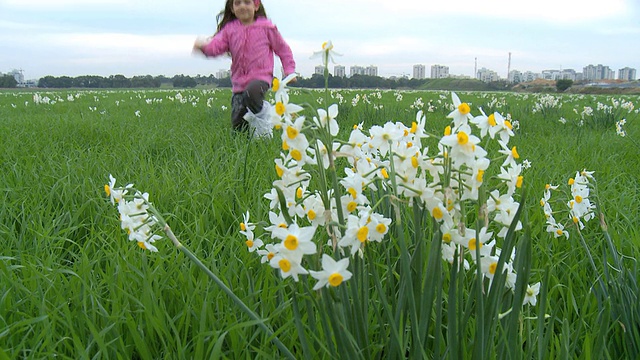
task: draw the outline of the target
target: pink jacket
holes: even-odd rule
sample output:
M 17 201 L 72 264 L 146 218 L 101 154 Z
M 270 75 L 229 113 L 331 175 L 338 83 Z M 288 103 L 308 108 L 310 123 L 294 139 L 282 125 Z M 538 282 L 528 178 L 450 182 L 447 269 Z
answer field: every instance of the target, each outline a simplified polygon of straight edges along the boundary
M 284 69 L 284 76 L 295 72 L 295 63 L 291 49 L 285 41 L 274 24 L 265 17 L 258 17 L 253 24 L 246 26 L 236 19 L 228 23 L 213 37 L 209 43 L 202 48 L 203 53 L 208 56 L 218 56 L 230 52 L 232 59 L 231 72 L 232 92 L 242 92 L 252 80 L 262 80 L 270 84 L 273 80 L 274 52 L 280 59 Z

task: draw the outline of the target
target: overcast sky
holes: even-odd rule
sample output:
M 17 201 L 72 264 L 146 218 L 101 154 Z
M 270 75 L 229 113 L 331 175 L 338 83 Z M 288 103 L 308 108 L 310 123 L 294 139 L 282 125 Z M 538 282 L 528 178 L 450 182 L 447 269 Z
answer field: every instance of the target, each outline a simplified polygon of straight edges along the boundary
M 581 73 L 584 66 L 602 64 L 616 71 L 624 67 L 640 68 L 640 0 L 484 0 L 440 0 L 436 1 L 374 0 L 263 0 L 268 15 L 291 46 L 297 63 L 297 71 L 304 77 L 310 77 L 320 60 L 308 58 L 327 40 L 332 40 L 336 51 L 342 53 L 336 60 L 348 70 L 351 65 L 377 65 L 380 77 L 411 75 L 413 64 L 426 64 L 428 77 L 431 64 L 447 65 L 451 75 L 473 75 L 476 57 L 478 68 L 486 67 L 506 78 L 510 53 L 512 70 L 539 72 L 548 69 L 573 69 Z M 43 76 L 116 75 L 208 75 L 229 67 L 229 58 L 209 59 L 192 55 L 191 50 L 195 37 L 215 33 L 215 16 L 224 6 L 224 0 L 0 0 L 0 73 L 22 68 L 26 79 L 36 79 Z

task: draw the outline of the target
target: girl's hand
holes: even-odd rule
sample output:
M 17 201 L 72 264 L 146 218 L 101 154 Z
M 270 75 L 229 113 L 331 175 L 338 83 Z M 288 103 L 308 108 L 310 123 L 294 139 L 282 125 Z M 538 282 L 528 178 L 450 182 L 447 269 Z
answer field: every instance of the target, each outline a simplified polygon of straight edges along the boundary
M 206 44 L 207 44 L 206 40 L 201 37 L 198 37 L 194 42 L 193 48 L 193 52 L 196 53 L 203 53 L 203 49 Z

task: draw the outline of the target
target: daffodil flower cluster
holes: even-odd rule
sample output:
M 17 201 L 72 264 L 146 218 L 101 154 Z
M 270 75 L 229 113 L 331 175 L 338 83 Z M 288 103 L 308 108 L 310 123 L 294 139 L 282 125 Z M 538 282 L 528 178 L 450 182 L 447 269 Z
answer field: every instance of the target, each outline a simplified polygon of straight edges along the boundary
M 559 185 L 546 184 L 543 196 L 539 203 L 542 207 L 546 218 L 546 231 L 553 234 L 555 238 L 563 236 L 568 239 L 570 233 L 565 229 L 570 225 L 576 225 L 580 230 L 585 227 L 584 223 L 594 218 L 595 205 L 589 199 L 591 185 L 589 181 L 593 179 L 593 171 L 582 170 L 576 173 L 574 178 L 569 179 L 568 184 L 570 188 L 569 199 L 566 203 L 566 210 L 567 215 L 564 221 L 557 221 L 556 214 L 552 208 L 550 203 L 552 191 L 558 191 Z
M 135 241 L 140 248 L 154 252 L 159 250 L 152 244 L 163 237 L 154 232 L 158 227 L 158 217 L 153 214 L 154 207 L 149 200 L 149 194 L 134 189 L 133 184 L 129 184 L 123 187 L 115 187 L 116 179 L 111 175 L 109 175 L 109 183 L 103 187 L 112 204 L 116 206 L 120 215 L 121 228 L 127 232 L 130 241 Z
M 622 119 L 622 120 L 616 122 L 616 131 L 617 135 L 622 137 L 626 137 L 627 134 L 625 129 L 624 128 L 625 124 L 626 126 L 626 119 Z
M 472 116 L 470 106 L 452 93 L 454 109 L 448 116 L 453 122 L 439 142 L 437 154 L 432 156 L 421 141 L 430 136 L 425 131 L 426 116 L 420 110 L 410 127 L 398 121 L 372 126 L 367 132 L 361 123 L 353 128 L 346 141 L 337 140 L 339 129 L 337 120 L 338 108 L 335 104 L 318 111 L 311 121 L 297 113 L 303 108 L 290 103 L 286 87 L 275 91 L 280 104 L 273 121 L 275 126 L 282 129 L 282 154 L 274 161 L 278 178 L 265 196 L 270 202 L 269 226 L 264 229 L 276 243 L 263 246 L 264 241 L 255 239 L 253 231 L 255 227 L 246 214 L 240 231 L 246 238 L 248 248 L 262 256 L 262 261 L 279 270 L 282 278 L 291 277 L 298 282 L 300 275 L 309 274 L 317 280 L 314 290 L 326 286 L 337 286 L 352 276 L 348 270 L 349 258 L 338 259 L 345 254 L 358 255 L 369 242 L 384 242 L 392 220 L 376 210 L 377 204 L 366 195 L 381 190 L 397 202 L 425 208 L 439 226 L 443 236 L 442 258 L 469 267 L 465 254 L 475 261 L 486 277 L 493 279 L 501 251 L 496 245 L 496 238 L 504 238 L 513 222 L 517 220 L 516 231 L 523 227 L 515 217 L 519 204 L 514 198 L 515 192 L 523 184 L 522 167 L 516 147 L 507 145 L 514 134 L 511 122 L 497 112 L 489 115 Z M 490 161 L 477 136 L 472 133 L 471 124 L 479 129 L 481 138 L 487 135 L 500 144 L 503 161 L 498 179 L 502 185 L 490 192 L 486 204 L 478 204 L 480 193 Z M 320 178 L 320 190 L 310 189 L 312 173 L 325 174 L 342 157 L 348 165 L 334 184 L 340 186 L 326 186 L 327 180 Z M 474 203 L 485 212 L 485 224 L 478 229 L 465 225 L 469 203 Z M 306 270 L 305 255 L 323 254 L 321 271 Z M 513 289 L 517 277 L 512 265 L 513 253 L 502 269 L 507 272 L 507 286 Z M 312 239 L 322 236 L 318 228 L 325 228 L 330 241 L 317 244 Z M 309 170 L 308 166 L 317 166 L 318 171 Z M 333 257 L 326 254 L 333 248 Z M 277 78 L 274 84 L 281 84 Z

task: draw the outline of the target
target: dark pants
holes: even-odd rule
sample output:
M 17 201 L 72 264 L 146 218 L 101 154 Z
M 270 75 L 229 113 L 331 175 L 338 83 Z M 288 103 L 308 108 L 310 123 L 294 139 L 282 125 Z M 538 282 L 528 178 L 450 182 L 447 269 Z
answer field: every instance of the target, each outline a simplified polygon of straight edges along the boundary
M 241 131 L 248 131 L 248 122 L 243 118 L 249 109 L 254 114 L 259 113 L 262 108 L 265 94 L 271 86 L 266 82 L 260 80 L 256 80 L 251 82 L 243 92 L 235 93 L 232 96 L 232 126 L 234 130 Z

